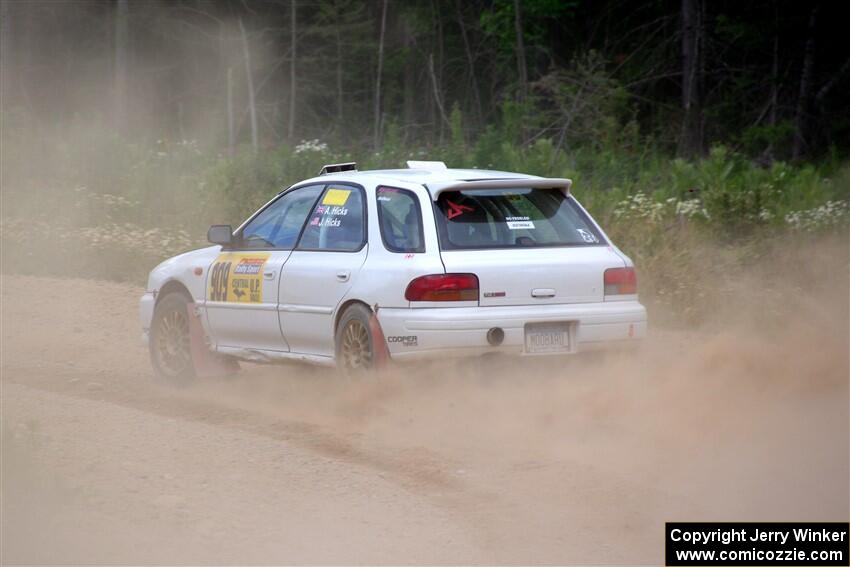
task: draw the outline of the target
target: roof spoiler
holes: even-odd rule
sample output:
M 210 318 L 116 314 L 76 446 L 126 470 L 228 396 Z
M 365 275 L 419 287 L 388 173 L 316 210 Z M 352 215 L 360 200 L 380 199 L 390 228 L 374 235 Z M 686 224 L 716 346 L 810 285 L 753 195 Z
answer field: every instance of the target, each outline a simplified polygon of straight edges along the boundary
M 332 164 L 327 164 L 322 167 L 318 175 L 320 176 L 332 173 L 336 173 L 346 171 L 357 171 L 357 167 L 356 162 L 348 162 L 344 163 Z
M 436 201 L 441 193 L 449 191 L 467 191 L 493 189 L 514 189 L 518 188 L 543 189 L 551 189 L 556 188 L 561 189 L 568 194 L 572 183 L 571 179 L 559 178 L 513 178 L 511 179 L 502 179 L 467 181 L 454 181 L 442 183 L 431 183 L 426 185 L 434 201 Z

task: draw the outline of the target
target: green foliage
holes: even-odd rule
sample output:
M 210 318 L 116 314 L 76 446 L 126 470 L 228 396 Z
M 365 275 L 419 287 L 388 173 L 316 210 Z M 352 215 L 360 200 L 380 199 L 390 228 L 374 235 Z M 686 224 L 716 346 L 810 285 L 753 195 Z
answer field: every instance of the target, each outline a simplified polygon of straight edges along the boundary
M 526 43 L 541 46 L 545 45 L 545 39 L 548 34 L 547 24 L 570 15 L 579 3 L 575 1 L 553 0 L 523 0 L 521 4 L 523 20 L 523 38 Z M 496 40 L 499 52 L 509 58 L 515 56 L 516 37 L 514 0 L 496 0 L 489 9 L 484 11 L 479 18 L 482 31 Z
M 573 60 L 569 68 L 557 68 L 540 78 L 534 85 L 538 100 L 535 111 L 557 139 L 559 145 L 569 148 L 588 146 L 598 150 L 605 147 L 620 147 L 626 144 L 635 144 L 636 124 L 631 119 L 630 98 L 626 90 L 607 72 L 605 59 L 597 52 L 591 50 Z
M 92 137 L 92 145 L 56 145 L 39 178 L 4 170 L 2 233 L 6 260 L 38 271 L 49 265 L 62 266 L 62 271 L 113 278 L 140 278 L 159 260 L 182 250 L 203 245 L 207 225 L 222 222 L 237 225 L 270 198 L 292 184 L 316 175 L 323 164 L 355 160 L 361 169 L 402 167 L 407 159 L 444 159 L 451 167 L 475 167 L 524 172 L 542 176 L 572 178 L 574 193 L 601 223 L 625 252 L 633 256 L 643 270 L 665 275 L 653 290 L 678 305 L 691 301 L 691 277 L 701 249 L 693 246 L 702 240 L 745 251 L 754 243 L 784 234 L 847 233 L 850 196 L 850 164 L 837 158 L 818 164 L 795 165 L 778 161 L 765 168 L 722 146 L 715 147 L 705 159 L 690 161 L 672 158 L 649 145 L 637 149 L 629 143 L 584 144 L 568 152 L 553 138 L 539 137 L 525 146 L 515 143 L 493 125 L 474 141 L 466 139 L 461 111 L 457 105 L 451 111 L 450 142 L 439 148 L 405 144 L 399 126 L 389 120 L 383 145 L 378 151 L 355 155 L 315 139 L 256 153 L 245 146 L 232 157 L 212 153 L 191 141 L 157 140 L 147 147 Z M 132 269 L 118 268 L 128 256 L 136 259 Z M 676 288 L 662 282 L 677 281 Z M 692 266 L 682 273 L 678 266 Z
M 794 124 L 789 120 L 785 120 L 772 125 L 768 124 L 762 125 L 761 124 L 748 127 L 740 134 L 740 141 L 744 152 L 750 155 L 756 155 L 769 149 L 774 153 L 781 155 L 789 155 L 794 131 Z

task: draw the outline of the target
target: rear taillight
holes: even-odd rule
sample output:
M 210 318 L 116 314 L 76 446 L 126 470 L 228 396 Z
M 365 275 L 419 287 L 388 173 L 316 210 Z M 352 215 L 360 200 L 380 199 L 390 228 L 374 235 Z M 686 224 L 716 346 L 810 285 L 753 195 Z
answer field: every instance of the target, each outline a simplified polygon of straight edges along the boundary
M 630 266 L 625 268 L 614 268 L 605 270 L 604 275 L 604 295 L 628 295 L 637 293 L 637 279 L 635 270 Z
M 405 292 L 405 298 L 409 301 L 479 301 L 479 283 L 476 274 L 456 274 L 441 274 L 421 276 L 410 282 Z

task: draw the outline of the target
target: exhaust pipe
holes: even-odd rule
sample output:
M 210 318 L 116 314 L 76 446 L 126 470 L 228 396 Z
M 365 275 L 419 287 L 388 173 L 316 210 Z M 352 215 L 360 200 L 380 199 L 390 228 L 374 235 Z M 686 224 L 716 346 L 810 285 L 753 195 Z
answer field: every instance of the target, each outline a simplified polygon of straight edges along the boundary
M 486 337 L 488 342 L 492 346 L 497 346 L 501 345 L 504 339 L 504 333 L 503 328 L 495 327 L 488 330 Z

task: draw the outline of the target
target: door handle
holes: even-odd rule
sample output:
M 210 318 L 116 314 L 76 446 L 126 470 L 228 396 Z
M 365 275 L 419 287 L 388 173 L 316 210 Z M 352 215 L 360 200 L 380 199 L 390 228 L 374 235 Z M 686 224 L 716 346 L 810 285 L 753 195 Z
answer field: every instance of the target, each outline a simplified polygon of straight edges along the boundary
M 346 282 L 349 280 L 350 276 L 350 271 L 346 270 L 341 271 L 337 272 L 336 277 L 338 281 L 342 282 Z
M 532 290 L 531 293 L 532 297 L 539 298 L 547 298 L 554 297 L 556 293 L 554 289 L 548 288 L 538 288 Z
M 273 280 L 275 277 L 275 272 L 271 271 L 265 271 L 263 275 L 265 280 Z

